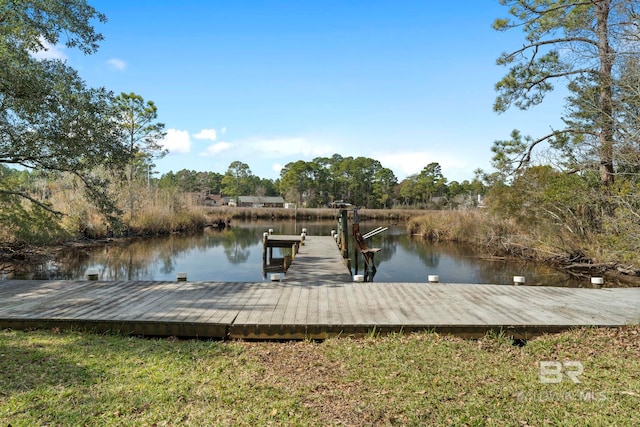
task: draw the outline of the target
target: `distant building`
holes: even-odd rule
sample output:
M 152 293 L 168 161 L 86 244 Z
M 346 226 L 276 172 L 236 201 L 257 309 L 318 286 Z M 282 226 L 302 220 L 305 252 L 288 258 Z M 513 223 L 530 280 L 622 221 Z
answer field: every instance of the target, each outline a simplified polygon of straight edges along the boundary
M 204 197 L 203 204 L 206 206 L 225 206 L 229 205 L 229 198 L 223 196 L 219 194 L 210 194 Z
M 255 207 L 278 208 L 283 208 L 285 203 L 284 199 L 279 196 L 275 197 L 271 196 L 239 196 L 237 207 Z
M 186 195 L 191 198 L 192 203 L 200 205 L 208 206 L 213 207 L 221 206 L 225 206 L 229 205 L 229 198 L 223 196 L 219 194 L 211 194 L 203 192 L 191 192 Z

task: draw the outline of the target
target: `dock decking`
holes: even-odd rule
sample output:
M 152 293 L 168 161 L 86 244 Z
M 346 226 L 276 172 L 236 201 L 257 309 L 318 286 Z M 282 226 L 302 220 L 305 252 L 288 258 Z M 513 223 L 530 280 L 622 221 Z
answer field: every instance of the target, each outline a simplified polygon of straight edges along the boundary
M 640 288 L 600 289 L 490 285 L 409 283 L 371 283 L 353 282 L 333 239 L 329 237 L 307 236 L 282 282 L 231 282 L 75 281 L 40 281 L 0 280 L 0 328 L 26 329 L 35 328 L 73 327 L 149 336 L 175 336 L 226 339 L 321 339 L 339 335 L 364 334 L 371 332 L 406 332 L 428 330 L 477 338 L 491 331 L 502 331 L 518 339 L 583 326 L 620 326 L 640 322 Z M 286 236 L 277 239 L 286 247 L 299 237 Z
M 582 326 L 618 326 L 640 322 L 640 288 L 612 289 L 565 288 L 489 285 L 401 283 L 348 283 L 276 282 L 254 283 L 167 282 L 32 281 L 0 280 L 0 328 L 26 329 L 33 328 L 74 327 L 152 336 L 178 336 L 225 339 L 324 339 L 335 335 L 365 334 L 373 330 L 381 332 L 404 332 L 428 330 L 470 337 L 482 336 L 489 330 L 502 331 L 517 338 L 529 338 L 536 335 Z
M 302 244 L 299 248 L 295 258 L 285 275 L 285 282 L 311 282 L 315 283 L 334 282 L 348 282 L 352 281 L 351 274 L 339 252 L 335 240 L 329 236 L 307 236 Z

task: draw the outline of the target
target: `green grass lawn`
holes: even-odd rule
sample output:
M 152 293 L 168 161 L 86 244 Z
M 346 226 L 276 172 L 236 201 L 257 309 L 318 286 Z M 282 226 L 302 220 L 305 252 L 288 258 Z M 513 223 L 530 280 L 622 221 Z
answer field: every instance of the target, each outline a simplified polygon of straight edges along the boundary
M 635 425 L 640 417 L 640 326 L 617 329 L 582 329 L 535 339 L 520 348 L 502 336 L 488 336 L 480 340 L 467 340 L 430 333 L 333 339 L 322 342 L 224 342 L 126 337 L 73 331 L 0 331 L 0 426 L 65 425 L 73 426 L 144 425 L 450 425 L 454 426 Z

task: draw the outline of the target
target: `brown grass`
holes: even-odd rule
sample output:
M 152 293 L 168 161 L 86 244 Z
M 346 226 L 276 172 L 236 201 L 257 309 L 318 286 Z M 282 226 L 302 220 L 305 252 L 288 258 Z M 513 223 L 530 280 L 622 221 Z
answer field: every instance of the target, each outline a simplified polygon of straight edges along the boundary
M 226 207 L 207 208 L 207 213 L 212 217 L 216 216 L 222 218 L 228 219 L 232 218 L 237 219 L 337 219 L 340 214 L 340 209 L 324 208 L 299 208 L 295 209 L 275 208 Z M 425 210 L 405 209 L 359 209 L 358 214 L 359 218 L 365 220 L 369 219 L 380 220 L 386 219 L 393 220 L 405 220 L 425 213 Z M 347 209 L 349 218 L 353 218 L 353 209 Z
M 493 255 L 509 255 L 527 259 L 558 263 L 566 258 L 570 247 L 562 246 L 562 237 L 552 233 L 542 235 L 532 228 L 526 229 L 511 219 L 498 217 L 485 210 L 474 210 L 472 211 L 435 211 L 410 219 L 407 224 L 408 233 L 435 242 L 462 242 L 474 245 Z

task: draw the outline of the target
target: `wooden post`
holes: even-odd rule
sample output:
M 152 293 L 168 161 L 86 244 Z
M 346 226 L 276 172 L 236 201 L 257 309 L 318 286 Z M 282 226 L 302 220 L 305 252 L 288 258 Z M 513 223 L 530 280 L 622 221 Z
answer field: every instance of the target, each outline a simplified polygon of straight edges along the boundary
M 348 231 L 347 233 L 348 225 L 348 213 L 346 209 L 342 209 L 340 212 L 340 218 L 341 238 L 340 236 L 341 242 L 341 253 L 344 259 L 349 257 L 348 248 Z
M 355 274 L 357 275 L 359 271 L 359 265 L 358 260 L 359 256 L 358 252 L 360 252 L 361 255 L 361 252 L 358 246 L 354 246 L 354 256 L 355 270 Z
M 262 257 L 263 255 L 263 266 L 266 266 L 267 264 L 267 251 L 268 233 L 266 232 L 264 233 L 263 234 L 263 252 Z

